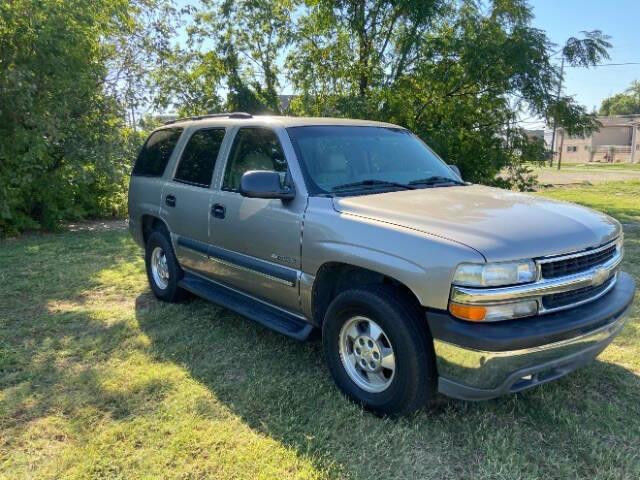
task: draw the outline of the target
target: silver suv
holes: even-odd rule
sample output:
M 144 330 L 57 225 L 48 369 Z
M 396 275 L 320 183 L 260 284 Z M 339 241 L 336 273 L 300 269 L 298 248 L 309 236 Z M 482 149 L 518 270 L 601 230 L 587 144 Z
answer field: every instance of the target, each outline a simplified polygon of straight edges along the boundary
M 385 123 L 340 119 L 275 117 L 234 113 L 177 120 L 154 131 L 145 143 L 132 172 L 129 197 L 130 231 L 144 249 L 148 278 L 155 297 L 171 303 L 183 299 L 188 291 L 235 311 L 278 332 L 303 341 L 315 330 L 321 331 L 327 365 L 338 387 L 349 397 L 380 414 L 403 414 L 417 409 L 439 392 L 461 399 L 479 400 L 519 391 L 562 376 L 596 357 L 621 329 L 635 292 L 634 279 L 618 269 L 624 252 L 620 223 L 603 214 L 575 205 L 463 182 L 456 168 L 446 165 L 428 146 L 404 128 Z

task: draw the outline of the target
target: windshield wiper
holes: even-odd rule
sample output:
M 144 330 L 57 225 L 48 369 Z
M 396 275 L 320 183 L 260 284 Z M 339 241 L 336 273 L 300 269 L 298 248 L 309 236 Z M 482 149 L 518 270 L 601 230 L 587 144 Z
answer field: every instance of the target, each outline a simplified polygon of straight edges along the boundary
M 452 183 L 458 185 L 464 185 L 464 182 L 448 177 L 442 176 L 433 176 L 422 179 L 418 179 L 409 182 L 409 185 L 417 185 L 422 184 L 427 185 L 431 185 L 447 183 Z
M 332 187 L 332 191 L 344 190 L 363 186 L 392 186 L 399 187 L 405 189 L 415 189 L 417 188 L 411 185 L 396 182 L 373 179 L 366 179 L 357 182 L 347 183 L 339 185 Z

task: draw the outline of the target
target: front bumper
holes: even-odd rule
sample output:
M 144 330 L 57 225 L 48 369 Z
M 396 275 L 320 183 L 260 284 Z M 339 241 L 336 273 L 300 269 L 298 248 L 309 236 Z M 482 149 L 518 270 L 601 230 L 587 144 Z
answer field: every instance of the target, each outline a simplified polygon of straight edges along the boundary
M 635 282 L 630 275 L 621 272 L 615 287 L 605 295 L 597 300 L 570 310 L 534 317 L 488 324 L 476 323 L 459 320 L 444 312 L 427 311 L 427 319 L 433 336 L 439 377 L 439 391 L 449 396 L 467 400 L 482 400 L 520 391 L 558 378 L 593 360 L 613 339 L 620 331 L 635 294 Z

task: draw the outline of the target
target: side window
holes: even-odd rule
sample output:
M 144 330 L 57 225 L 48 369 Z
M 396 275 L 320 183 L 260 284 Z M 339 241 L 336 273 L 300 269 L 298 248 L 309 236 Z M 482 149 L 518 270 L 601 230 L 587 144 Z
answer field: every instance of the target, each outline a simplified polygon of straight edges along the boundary
M 283 182 L 287 171 L 286 159 L 279 141 L 275 133 L 270 129 L 251 127 L 246 127 L 239 130 L 234 140 L 226 167 L 222 189 L 226 190 L 237 191 L 240 185 L 240 179 L 245 172 L 252 170 L 266 170 L 279 172 Z
M 183 128 L 171 128 L 157 131 L 151 134 L 140 151 L 132 172 L 133 175 L 159 177 L 163 175 L 165 168 L 182 132 Z
M 173 180 L 180 182 L 207 188 L 210 186 L 212 176 L 215 164 L 225 133 L 225 128 L 214 128 L 210 129 L 202 129 L 195 132 L 191 137 L 183 152 Z

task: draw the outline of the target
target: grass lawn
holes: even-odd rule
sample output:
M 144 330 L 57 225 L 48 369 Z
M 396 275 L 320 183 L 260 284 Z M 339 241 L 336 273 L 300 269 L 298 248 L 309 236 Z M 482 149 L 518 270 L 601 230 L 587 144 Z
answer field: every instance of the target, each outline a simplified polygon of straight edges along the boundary
M 623 223 L 628 223 L 629 229 L 636 230 L 640 225 L 640 180 L 636 181 L 618 182 L 555 188 L 544 191 L 543 195 L 556 199 L 577 203 L 602 211 L 616 218 Z
M 561 169 L 576 170 L 593 170 L 597 171 L 618 170 L 627 170 L 640 171 L 640 163 L 631 163 L 627 162 L 621 163 L 598 163 L 595 162 L 591 163 L 582 163 L 578 164 L 572 163 L 564 163 L 561 165 Z M 557 168 L 555 164 L 551 168 Z
M 199 299 L 175 306 L 159 303 L 148 292 L 141 253 L 124 230 L 28 236 L 0 244 L 0 479 L 45 478 L 355 478 L 359 479 L 456 478 L 524 479 L 531 478 L 640 479 L 640 301 L 636 304 L 623 334 L 593 364 L 554 383 L 521 394 L 483 403 L 468 403 L 441 398 L 433 408 L 399 420 L 379 419 L 342 399 L 323 364 L 320 342 L 299 343 L 271 332 L 251 322 Z M 590 205 L 613 214 L 626 224 L 626 269 L 640 279 L 640 182 L 549 190 L 542 194 Z
M 563 163 L 561 165 L 561 170 L 588 171 L 598 171 L 602 172 L 607 171 L 617 171 L 621 170 L 640 171 L 640 163 L 631 163 L 627 162 L 621 163 L 600 163 L 596 162 L 588 163 Z M 553 166 L 549 168 L 548 163 L 542 165 L 537 163 L 532 162 L 529 166 L 542 170 L 558 170 L 555 161 Z
M 606 164 L 590 163 L 588 164 L 563 164 L 561 170 L 557 170 L 556 166 L 552 167 L 531 165 L 533 173 L 537 176 L 541 185 L 571 185 L 612 183 L 640 181 L 640 164 Z

